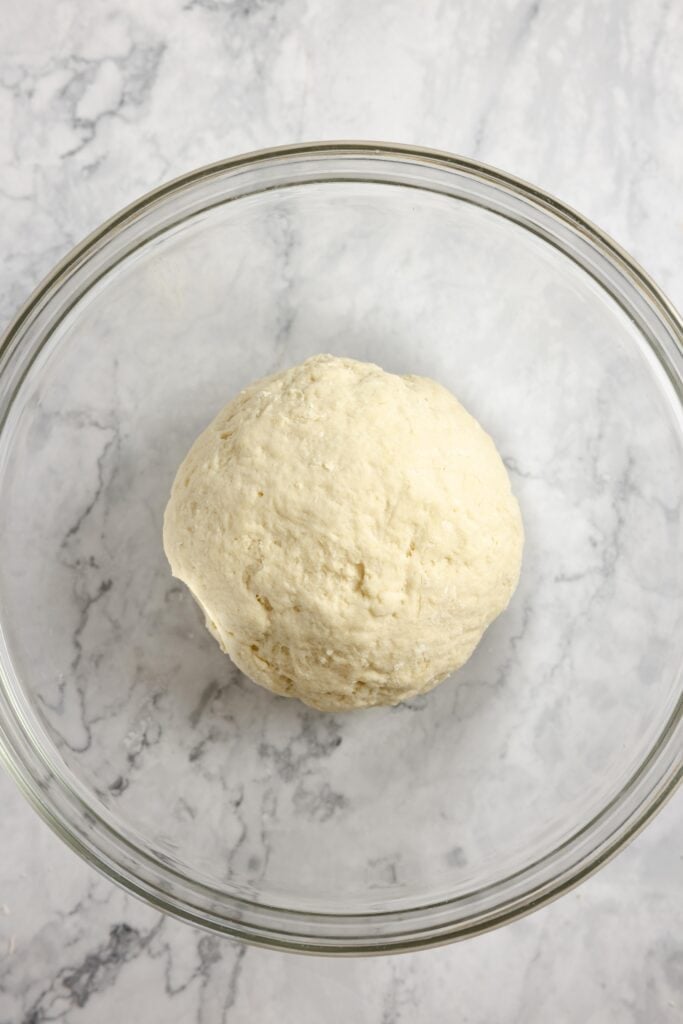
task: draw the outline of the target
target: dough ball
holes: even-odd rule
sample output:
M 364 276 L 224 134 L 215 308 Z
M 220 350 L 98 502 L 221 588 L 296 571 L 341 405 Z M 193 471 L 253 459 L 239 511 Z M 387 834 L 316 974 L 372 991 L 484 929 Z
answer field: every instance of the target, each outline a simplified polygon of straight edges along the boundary
M 469 659 L 487 626 L 505 609 L 518 582 L 523 542 L 520 514 L 504 465 L 489 435 L 444 387 L 427 378 L 390 375 L 373 364 L 319 355 L 298 366 L 254 383 L 226 406 L 196 441 L 179 469 L 165 514 L 164 545 L 174 575 L 186 583 L 204 612 L 209 630 L 245 675 L 266 688 L 324 711 L 396 704 L 432 688 Z

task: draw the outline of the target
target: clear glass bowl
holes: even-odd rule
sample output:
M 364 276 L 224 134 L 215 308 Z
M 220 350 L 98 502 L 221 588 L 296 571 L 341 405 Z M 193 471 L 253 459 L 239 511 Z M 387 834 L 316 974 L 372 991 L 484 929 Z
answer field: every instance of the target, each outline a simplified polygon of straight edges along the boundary
M 69 255 L 32 296 L 3 341 L 0 369 L 0 738 L 4 759 L 40 813 L 88 862 L 164 911 L 247 941 L 307 951 L 380 952 L 420 947 L 477 933 L 532 909 L 586 876 L 632 836 L 670 793 L 681 772 L 681 565 L 682 537 L 681 320 L 645 274 L 611 241 L 561 203 L 500 172 L 445 154 L 371 144 L 323 144 L 258 153 L 199 170 L 148 195 L 109 222 Z M 376 361 L 388 370 L 431 375 L 452 389 L 491 432 L 504 455 L 523 511 L 527 540 L 520 590 L 465 668 L 426 697 L 395 708 L 330 716 L 271 695 L 239 676 L 205 629 L 189 593 L 170 576 L 161 544 L 162 514 L 176 468 L 198 431 L 245 383 L 321 351 Z

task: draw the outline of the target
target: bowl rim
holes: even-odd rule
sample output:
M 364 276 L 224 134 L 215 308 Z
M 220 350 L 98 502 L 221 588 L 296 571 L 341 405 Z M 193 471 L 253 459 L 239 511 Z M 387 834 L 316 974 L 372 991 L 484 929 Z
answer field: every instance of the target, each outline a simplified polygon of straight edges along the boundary
M 539 863 L 548 862 L 592 828 L 628 790 L 646 777 L 662 750 L 673 748 L 673 758 L 645 795 L 603 840 L 560 872 L 505 898 L 493 907 L 454 921 L 447 912 L 473 893 L 398 910 L 343 914 L 271 906 L 221 891 L 187 877 L 170 862 L 144 850 L 111 826 L 32 741 L 32 729 L 12 696 L 11 685 L 0 666 L 0 758 L 38 813 L 84 860 L 112 880 L 161 911 L 251 944 L 303 952 L 353 955 L 407 951 L 443 944 L 503 925 L 547 903 L 588 877 L 627 844 L 662 806 L 683 779 L 683 698 L 680 694 L 669 720 L 648 754 L 617 796 L 563 843 L 531 865 L 485 888 L 490 892 L 531 871 Z M 67 253 L 34 290 L 0 338 L 0 377 L 26 324 L 47 304 L 80 263 L 143 213 L 203 181 L 275 162 L 283 165 L 307 157 L 330 160 L 343 157 L 404 163 L 459 173 L 517 198 L 554 218 L 600 254 L 627 279 L 648 306 L 668 328 L 678 356 L 683 354 L 683 319 L 647 273 L 612 238 L 566 204 L 524 180 L 470 158 L 416 146 L 366 141 L 323 141 L 267 148 L 204 165 L 148 192 L 112 216 Z M 655 349 L 657 358 L 683 398 L 683 374 L 672 370 Z

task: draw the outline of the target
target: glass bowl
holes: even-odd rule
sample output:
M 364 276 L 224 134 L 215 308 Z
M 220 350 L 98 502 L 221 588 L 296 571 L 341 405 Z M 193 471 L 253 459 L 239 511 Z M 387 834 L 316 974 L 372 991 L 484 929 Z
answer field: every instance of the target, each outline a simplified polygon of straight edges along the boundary
M 481 932 L 538 906 L 583 878 L 632 837 L 672 790 L 681 772 L 681 563 L 682 537 L 681 320 L 645 274 L 603 234 L 553 198 L 496 170 L 449 155 L 385 145 L 333 143 L 262 152 L 204 168 L 156 190 L 112 219 L 70 254 L 35 292 L 4 338 L 0 367 L 0 738 L 4 760 L 40 813 L 91 865 L 162 910 L 242 940 L 303 951 L 355 953 L 417 948 Z M 490 629 L 468 665 L 430 694 L 395 708 L 331 715 L 273 696 L 240 676 L 205 629 L 189 592 L 170 576 L 161 543 L 162 514 L 176 468 L 200 428 L 248 382 L 320 351 L 374 361 L 391 371 L 431 375 L 449 387 L 491 432 L 505 458 L 523 512 L 527 538 L 521 584 L 509 609 Z

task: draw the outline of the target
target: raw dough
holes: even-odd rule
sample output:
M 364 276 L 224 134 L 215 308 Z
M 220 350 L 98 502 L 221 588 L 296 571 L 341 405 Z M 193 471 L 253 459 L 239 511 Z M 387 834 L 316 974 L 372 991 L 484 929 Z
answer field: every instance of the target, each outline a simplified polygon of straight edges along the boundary
M 432 688 L 469 658 L 487 626 L 507 606 L 518 580 L 523 542 L 520 512 L 501 459 L 488 435 L 446 389 L 428 378 L 390 375 L 373 364 L 321 355 L 253 384 L 225 407 L 196 441 L 178 471 L 165 515 L 164 545 L 174 575 L 186 583 L 205 613 L 207 626 L 243 673 L 266 688 L 326 711 L 396 703 Z

